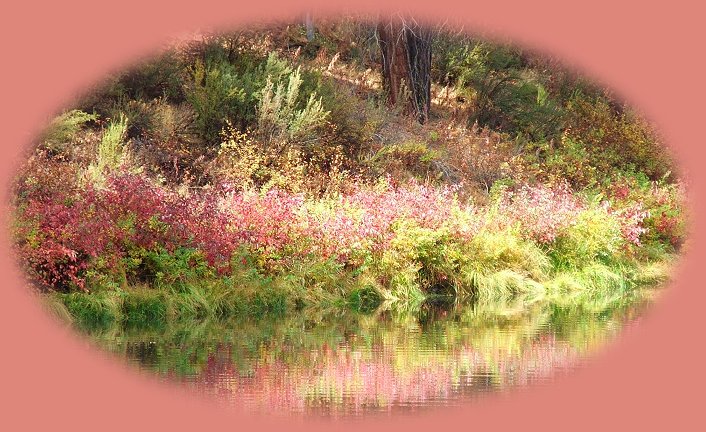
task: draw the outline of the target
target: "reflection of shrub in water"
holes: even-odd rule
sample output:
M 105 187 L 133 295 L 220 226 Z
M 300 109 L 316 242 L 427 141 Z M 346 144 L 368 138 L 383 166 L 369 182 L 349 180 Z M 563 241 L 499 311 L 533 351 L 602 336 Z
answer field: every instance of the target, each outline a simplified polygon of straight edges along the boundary
M 227 384 L 229 399 L 247 409 L 301 411 L 322 407 L 329 413 L 359 412 L 364 406 L 386 408 L 396 404 L 413 404 L 440 398 L 454 398 L 462 394 L 527 384 L 573 366 L 578 358 L 606 343 L 640 302 L 633 301 L 590 312 L 578 307 L 560 307 L 539 303 L 527 308 L 527 299 L 518 298 L 509 302 L 480 302 L 468 307 L 455 308 L 424 304 L 419 312 L 402 315 L 393 312 L 390 320 L 381 320 L 374 316 L 357 316 L 332 310 L 318 317 L 309 313 L 291 315 L 278 319 L 190 322 L 142 330 L 113 328 L 94 333 L 93 337 L 102 345 L 163 374 L 175 373 L 189 386 L 209 393 Z M 153 351 L 141 349 L 150 344 L 157 345 Z

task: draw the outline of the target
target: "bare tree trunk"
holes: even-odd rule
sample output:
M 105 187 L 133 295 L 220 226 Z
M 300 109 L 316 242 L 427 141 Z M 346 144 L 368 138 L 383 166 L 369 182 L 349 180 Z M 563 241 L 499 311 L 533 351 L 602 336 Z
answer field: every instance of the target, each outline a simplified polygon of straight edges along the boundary
M 413 114 L 420 123 L 424 123 L 428 120 L 431 96 L 430 91 L 431 53 L 432 31 L 419 25 L 416 21 L 399 17 L 391 17 L 378 22 L 378 38 L 382 55 L 383 75 L 383 85 L 387 93 L 388 101 L 391 105 L 404 104 L 405 113 Z
M 315 29 L 313 20 L 311 12 L 307 12 L 305 16 L 305 21 L 306 33 L 307 41 L 309 42 L 313 41 L 313 40 L 315 36 Z

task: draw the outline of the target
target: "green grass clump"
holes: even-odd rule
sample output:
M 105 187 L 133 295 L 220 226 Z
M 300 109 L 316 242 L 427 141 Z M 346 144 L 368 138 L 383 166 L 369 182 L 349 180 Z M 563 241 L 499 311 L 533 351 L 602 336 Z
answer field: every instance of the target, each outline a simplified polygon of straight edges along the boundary
M 344 271 L 343 265 L 332 259 L 323 260 L 309 259 L 303 259 L 294 261 L 278 270 L 272 281 L 273 285 L 285 292 L 297 303 L 306 304 L 333 304 L 342 300 L 350 289 L 355 283 L 349 272 Z
M 536 281 L 545 280 L 551 269 L 551 263 L 545 251 L 532 242 L 521 239 L 518 233 L 512 230 L 495 231 L 483 230 L 474 237 L 464 251 L 460 273 L 465 286 L 473 286 L 472 280 L 480 275 L 486 276 L 504 271 L 511 271 L 524 278 L 530 278 Z
M 105 327 L 122 319 L 122 298 L 118 292 L 107 292 L 89 293 L 84 293 L 78 292 L 67 294 L 57 294 L 58 298 L 62 301 L 66 308 L 77 323 L 83 326 L 90 327 Z
M 599 263 L 594 263 L 581 269 L 563 272 L 558 274 L 550 281 L 546 285 L 548 296 L 554 303 L 561 305 L 595 304 L 597 301 L 605 305 L 618 301 L 633 292 L 637 285 L 631 276 L 633 269 L 616 266 L 610 266 Z
M 135 326 L 145 326 L 160 325 L 166 323 L 167 313 L 167 305 L 166 296 L 161 292 L 149 289 L 139 289 L 126 291 L 123 297 L 121 312 L 122 312 L 122 319 L 126 325 Z
M 634 273 L 633 279 L 634 279 L 636 285 L 650 287 L 659 286 L 669 281 L 671 276 L 672 268 L 672 263 L 673 257 L 668 257 L 665 261 L 651 262 L 638 265 Z
M 117 169 L 123 162 L 126 155 L 127 155 L 124 142 L 126 137 L 128 125 L 127 117 L 120 113 L 118 118 L 111 120 L 104 132 L 98 147 L 95 161 L 87 167 L 87 175 L 91 182 L 95 184 L 101 184 L 107 172 Z
M 262 290 L 257 292 L 250 303 L 249 308 L 249 313 L 254 316 L 273 315 L 284 315 L 288 309 L 288 294 L 271 286 L 269 289 Z
M 543 285 L 536 281 L 508 269 L 485 275 L 481 273 L 474 273 L 467 276 L 470 280 L 471 290 L 475 297 L 486 300 L 496 300 L 507 299 L 521 295 L 525 296 L 542 297 L 545 290 Z
M 198 319 L 202 319 L 215 316 L 222 313 L 219 309 L 220 304 L 218 297 L 214 295 L 214 290 L 206 283 L 199 284 L 195 283 L 185 285 L 185 287 L 169 296 L 170 302 L 170 316 L 179 319 L 183 318 Z

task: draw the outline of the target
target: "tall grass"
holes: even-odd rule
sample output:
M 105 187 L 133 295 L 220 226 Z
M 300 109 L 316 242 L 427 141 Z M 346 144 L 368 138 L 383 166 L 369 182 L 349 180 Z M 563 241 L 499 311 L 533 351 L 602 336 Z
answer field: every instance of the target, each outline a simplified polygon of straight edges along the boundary
M 90 295 L 82 293 L 58 294 L 54 294 L 55 298 L 61 301 L 74 319 L 81 325 L 91 327 L 103 327 L 108 326 L 116 322 L 120 322 L 122 317 L 122 296 L 120 292 L 108 292 L 94 293 Z
M 125 147 L 125 141 L 128 125 L 128 119 L 122 112 L 117 118 L 110 121 L 103 133 L 101 140 L 98 145 L 96 157 L 95 161 L 89 165 L 86 172 L 89 180 L 92 184 L 100 185 L 104 183 L 107 174 L 118 169 L 127 155 Z

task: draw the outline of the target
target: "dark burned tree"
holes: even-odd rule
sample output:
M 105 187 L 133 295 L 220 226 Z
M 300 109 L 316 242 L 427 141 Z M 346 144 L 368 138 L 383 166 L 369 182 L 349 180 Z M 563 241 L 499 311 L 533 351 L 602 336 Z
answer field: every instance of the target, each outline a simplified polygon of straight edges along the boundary
M 415 20 L 401 16 L 392 16 L 380 20 L 377 28 L 378 38 L 382 56 L 383 76 L 383 85 L 387 93 L 388 102 L 392 105 L 404 104 L 405 112 L 415 116 L 420 123 L 424 123 L 428 120 L 431 97 L 430 89 L 432 30 L 419 24 Z

